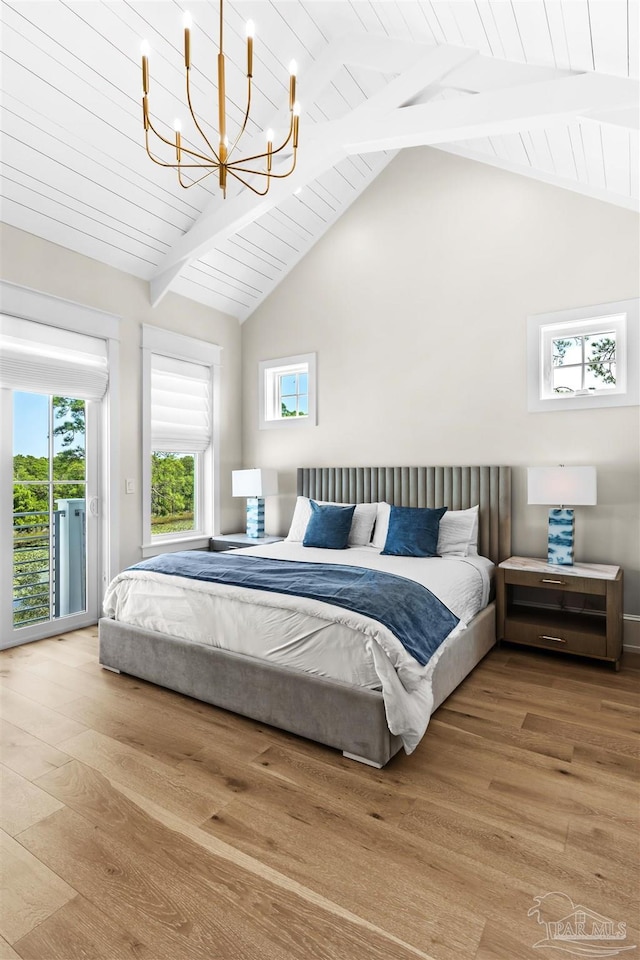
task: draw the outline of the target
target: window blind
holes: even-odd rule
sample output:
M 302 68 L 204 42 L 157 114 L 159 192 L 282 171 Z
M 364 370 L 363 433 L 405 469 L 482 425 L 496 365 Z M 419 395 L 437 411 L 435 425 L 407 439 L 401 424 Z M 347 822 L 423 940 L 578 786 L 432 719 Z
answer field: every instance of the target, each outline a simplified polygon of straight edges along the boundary
M 212 424 L 211 373 L 209 366 L 151 353 L 151 437 L 153 450 L 167 452 L 203 452 L 211 443 Z
M 0 315 L 0 386 L 18 390 L 92 400 L 99 400 L 104 397 L 108 384 L 108 360 L 106 340 L 33 321 Z

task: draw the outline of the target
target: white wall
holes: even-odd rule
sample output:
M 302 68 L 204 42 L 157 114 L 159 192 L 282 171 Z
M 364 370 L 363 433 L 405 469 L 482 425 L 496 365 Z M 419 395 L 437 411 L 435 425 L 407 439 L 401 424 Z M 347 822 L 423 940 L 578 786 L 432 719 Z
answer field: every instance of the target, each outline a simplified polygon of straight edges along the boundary
M 640 420 L 638 407 L 528 414 L 526 386 L 526 316 L 639 296 L 638 216 L 632 212 L 433 149 L 421 148 L 402 152 L 243 326 L 244 464 L 278 468 L 288 496 L 267 501 L 267 528 L 283 533 L 291 516 L 296 466 L 508 463 L 514 466 L 514 553 L 540 557 L 546 550 L 546 508 L 526 505 L 526 465 L 594 464 L 598 467 L 599 505 L 577 509 L 577 560 L 620 564 L 625 568 L 627 613 L 640 614 Z M 257 368 L 260 360 L 316 351 L 318 355 L 318 427 L 257 430 Z
M 142 469 L 140 389 L 141 369 L 140 347 L 142 323 L 148 323 L 218 344 L 222 347 L 221 394 L 222 410 L 220 456 L 221 506 L 220 529 L 237 529 L 242 520 L 242 509 L 231 498 L 231 470 L 239 466 L 241 458 L 241 392 L 240 329 L 236 319 L 175 294 L 168 294 L 154 310 L 149 303 L 148 284 L 142 280 L 25 232 L 3 224 L 0 231 L 1 275 L 5 280 L 106 311 L 121 317 L 120 390 L 120 562 L 123 567 L 139 560 L 142 537 L 141 494 L 140 486 Z M 136 495 L 125 495 L 124 478 L 133 478 L 136 482 Z

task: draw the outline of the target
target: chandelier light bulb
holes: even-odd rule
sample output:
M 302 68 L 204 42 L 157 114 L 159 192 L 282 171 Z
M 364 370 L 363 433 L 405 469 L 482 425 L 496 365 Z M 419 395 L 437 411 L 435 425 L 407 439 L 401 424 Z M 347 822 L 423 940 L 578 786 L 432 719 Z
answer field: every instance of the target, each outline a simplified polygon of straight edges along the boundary
M 181 122 L 179 118 L 175 118 L 173 125 L 174 131 L 179 132 L 177 133 L 181 132 L 182 126 L 181 127 Z
M 145 39 L 141 41 L 140 48 L 141 55 L 144 57 L 148 57 L 150 53 L 150 47 L 148 41 Z
M 274 132 L 272 128 L 269 128 L 266 132 L 266 139 L 267 143 L 272 143 L 274 138 Z
M 291 60 L 290 64 L 289 65 L 289 72 L 291 76 L 296 76 L 297 74 L 297 63 L 295 60 Z
M 293 105 L 292 112 L 295 117 L 299 117 L 300 115 L 301 109 L 299 101 L 295 101 Z
M 248 20 L 246 24 L 246 34 L 247 38 L 253 39 L 255 35 L 255 25 L 253 20 Z
M 186 11 L 183 16 L 183 26 L 185 30 L 191 30 L 193 23 L 192 16 L 190 12 Z

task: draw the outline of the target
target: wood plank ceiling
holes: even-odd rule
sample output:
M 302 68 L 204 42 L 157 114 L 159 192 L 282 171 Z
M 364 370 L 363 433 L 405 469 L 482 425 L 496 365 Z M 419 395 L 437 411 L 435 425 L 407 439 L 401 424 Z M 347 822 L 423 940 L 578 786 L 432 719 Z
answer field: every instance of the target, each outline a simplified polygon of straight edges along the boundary
M 245 320 L 403 146 L 425 143 L 633 209 L 638 209 L 638 152 L 639 0 L 238 0 L 225 4 L 225 43 L 230 123 L 239 123 L 243 108 L 244 22 L 251 16 L 256 25 L 253 107 L 247 133 L 261 143 L 264 129 L 277 126 L 287 99 L 289 59 L 298 60 L 302 114 L 299 170 L 270 192 L 268 201 L 254 202 L 246 190 L 223 201 L 212 177 L 187 192 L 178 186 L 174 172 L 152 165 L 143 149 L 139 39 L 151 42 L 151 110 L 169 134 L 174 116 L 187 117 L 183 101 L 182 13 L 193 12 L 192 79 L 197 113 L 215 123 L 215 64 L 218 6 L 204 0 L 2 0 L 2 221 L 148 280 L 154 303 L 169 289 Z

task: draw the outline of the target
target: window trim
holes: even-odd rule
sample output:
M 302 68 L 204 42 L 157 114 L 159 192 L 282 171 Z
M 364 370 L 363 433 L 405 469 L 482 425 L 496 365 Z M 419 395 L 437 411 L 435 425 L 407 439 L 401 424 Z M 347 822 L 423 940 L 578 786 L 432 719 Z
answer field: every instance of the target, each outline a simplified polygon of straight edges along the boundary
M 317 356 L 315 352 L 307 354 L 273 359 L 259 362 L 258 394 L 259 400 L 259 429 L 285 428 L 286 429 L 304 426 L 317 426 Z M 273 392 L 275 380 L 280 373 L 291 372 L 286 368 L 305 367 L 308 378 L 308 412 L 307 416 L 285 417 L 268 417 L 269 407 L 274 405 L 273 399 L 268 399 L 268 392 Z
M 161 553 L 208 546 L 210 536 L 216 533 L 215 525 L 220 515 L 219 451 L 220 441 L 220 372 L 221 348 L 216 344 L 149 325 L 142 324 L 142 531 L 142 557 L 147 558 Z M 200 523 L 198 531 L 185 531 L 184 535 L 168 534 L 151 537 L 151 457 L 152 449 L 151 426 L 151 354 L 159 354 L 209 367 L 212 408 L 211 442 L 207 450 L 199 455 L 200 466 L 196 473 L 197 494 Z
M 640 357 L 639 302 L 637 298 L 528 317 L 527 325 L 528 411 L 533 412 L 545 412 L 636 405 L 640 403 Z M 570 331 L 572 336 L 587 334 L 603 326 L 617 330 L 616 387 L 582 394 L 549 395 L 545 380 L 550 370 L 548 355 L 551 341 Z

